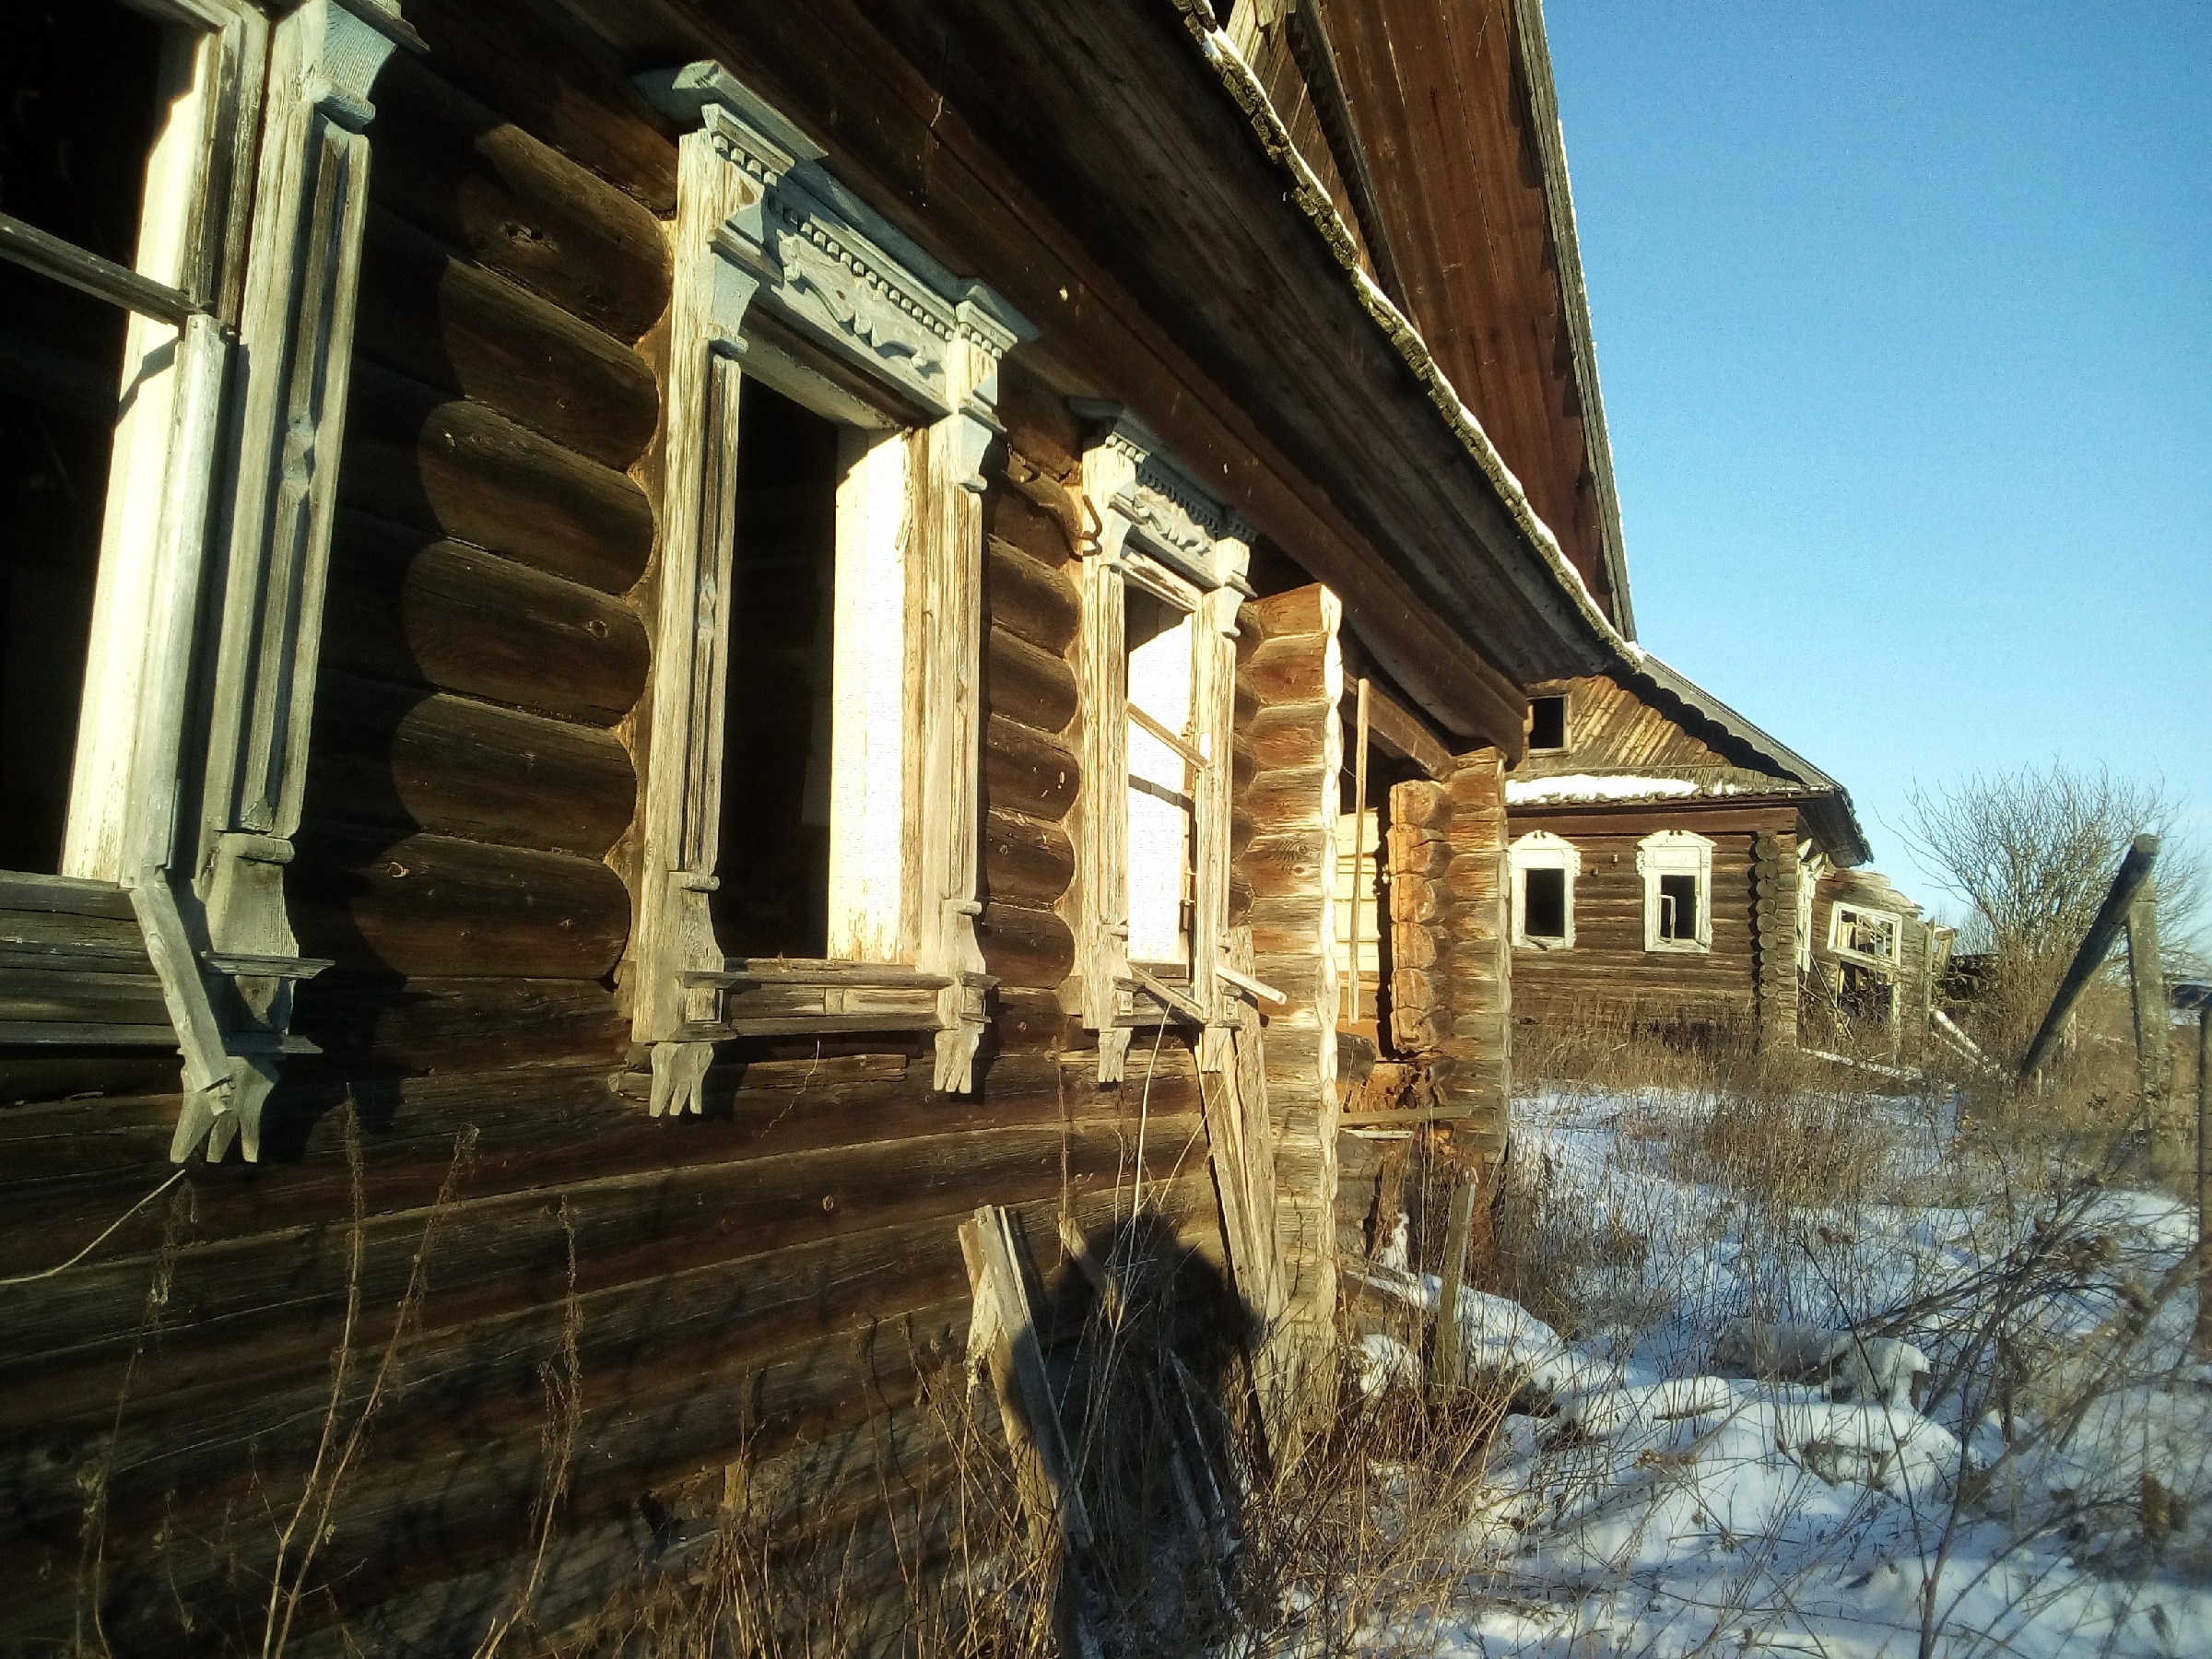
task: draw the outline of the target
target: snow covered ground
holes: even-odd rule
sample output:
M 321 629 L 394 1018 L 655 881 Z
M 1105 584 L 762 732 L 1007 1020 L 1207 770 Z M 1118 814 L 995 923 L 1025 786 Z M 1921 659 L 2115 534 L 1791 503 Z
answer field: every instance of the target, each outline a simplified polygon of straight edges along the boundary
M 1729 1180 L 1724 1161 L 1686 1156 L 1712 1103 L 1650 1091 L 1633 1098 L 1555 1088 L 1518 1106 L 1515 1156 L 1542 1190 L 1535 1253 L 1558 1258 L 1571 1341 L 1510 1300 L 1469 1293 L 1461 1305 L 1472 1378 L 1519 1389 L 1458 1547 L 1470 1568 L 1464 1591 L 1415 1630 L 1377 1631 L 1378 1645 L 1402 1647 L 1410 1636 L 1454 1658 L 1708 1653 L 1873 1655 L 2212 1655 L 2212 1371 L 2185 1351 L 2194 1298 L 2174 1271 L 2194 1239 L 2194 1218 L 2177 1203 L 2038 1168 L 1962 1132 L 1943 1105 L 1868 1098 L 1841 1107 L 1878 1152 L 1824 1197 L 1818 1170 L 1788 1202 Z M 1715 1374 L 1730 1322 L 1746 1318 L 1899 1340 L 1887 1377 L 1791 1382 Z M 1414 1357 L 1372 1335 L 1364 1359 L 1374 1386 Z M 1402 1295 L 1432 1307 L 1436 1280 L 1398 1279 Z

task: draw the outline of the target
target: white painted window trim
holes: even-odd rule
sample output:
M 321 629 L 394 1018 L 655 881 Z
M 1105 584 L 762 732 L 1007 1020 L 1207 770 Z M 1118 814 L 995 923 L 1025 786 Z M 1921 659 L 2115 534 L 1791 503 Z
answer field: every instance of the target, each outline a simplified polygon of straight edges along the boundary
M 1535 950 L 1560 950 L 1572 948 L 1575 943 L 1575 890 L 1581 869 L 1581 853 L 1572 842 L 1550 831 L 1530 831 L 1511 842 L 1508 849 L 1511 894 L 1511 935 L 1513 947 Z M 1525 873 L 1533 869 L 1558 869 L 1564 872 L 1564 935 L 1559 937 L 1531 935 L 1525 931 Z
M 1900 970 L 1904 939 L 1904 919 L 1901 914 L 1872 906 L 1839 901 L 1830 908 L 1828 946 L 1830 953 L 1841 959 L 1867 966 L 1894 976 Z M 1887 957 L 1857 950 L 1841 943 L 1848 935 L 1848 917 L 1867 918 L 1887 927 L 1893 947 L 1893 954 Z
M 1643 839 L 1638 846 L 1638 868 L 1643 888 L 1644 949 L 1649 953 L 1698 954 L 1710 952 L 1712 938 L 1712 870 L 1713 841 L 1688 830 L 1660 831 Z M 1692 939 L 1673 939 L 1661 936 L 1661 876 L 1669 874 L 1692 874 L 1697 880 L 1697 912 Z
M 1200 1026 L 1200 1066 L 1218 1071 L 1224 1063 L 1238 991 L 1226 976 L 1236 616 L 1246 593 L 1252 532 L 1241 519 L 1162 453 L 1156 436 L 1119 406 L 1077 400 L 1073 408 L 1095 433 L 1083 453 L 1081 479 L 1087 523 L 1095 527 L 1080 547 L 1077 682 L 1081 702 L 1083 776 L 1078 803 L 1075 932 L 1081 1019 L 1099 1038 L 1099 1080 L 1119 1081 L 1133 1030 L 1175 1018 Z M 1125 601 L 1130 586 L 1138 586 L 1193 616 L 1192 738 L 1203 763 L 1194 765 L 1191 974 L 1187 991 L 1163 994 L 1137 980 L 1129 957 L 1129 700 L 1125 651 Z
M 636 926 L 626 979 L 636 1041 L 651 1046 L 653 1114 L 701 1111 L 700 1085 L 716 1040 L 760 1027 L 731 1010 L 769 974 L 806 1006 L 794 1030 L 858 1029 L 902 1016 L 936 1033 L 935 1087 L 969 1090 L 989 982 L 977 941 L 982 454 L 1000 429 L 994 414 L 1000 359 L 1036 331 L 984 285 L 949 274 L 824 170 L 820 147 L 717 65 L 705 62 L 637 77 L 648 99 L 689 128 L 680 141 L 650 744 Z M 722 768 L 739 384 L 748 371 L 820 414 L 882 433 L 848 474 L 838 506 L 830 960 L 766 969 L 728 959 L 715 938 L 709 904 L 726 788 Z
M 1797 960 L 1800 972 L 1810 973 L 1814 964 L 1815 920 L 1818 882 L 1830 872 L 1831 866 L 1827 857 L 1808 841 L 1800 845 L 1798 855 L 1798 881 L 1796 898 L 1795 936 Z
M 260 1116 L 282 1054 L 300 1046 L 288 1033 L 294 986 L 327 964 L 300 959 L 286 912 L 281 874 L 299 822 L 351 347 L 375 77 L 395 48 L 422 49 L 394 0 L 304 0 L 273 19 L 249 0 L 125 0 L 173 30 L 172 89 L 147 162 L 135 270 L 183 301 L 166 318 L 131 308 L 61 872 L 129 890 L 182 1053 L 183 1102 L 171 1154 L 220 1157 L 233 1141 L 257 1159 Z

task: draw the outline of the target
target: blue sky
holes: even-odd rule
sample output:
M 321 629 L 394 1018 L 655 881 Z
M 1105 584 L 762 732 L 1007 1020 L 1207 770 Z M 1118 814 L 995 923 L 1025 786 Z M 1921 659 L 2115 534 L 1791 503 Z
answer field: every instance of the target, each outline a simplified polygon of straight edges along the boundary
M 1547 14 L 1642 641 L 1850 786 L 1882 866 L 1924 903 L 1940 897 L 1899 835 L 1909 787 L 2061 759 L 2159 775 L 2190 803 L 2193 832 L 2212 841 L 2212 4 L 1812 3 L 1549 0 Z

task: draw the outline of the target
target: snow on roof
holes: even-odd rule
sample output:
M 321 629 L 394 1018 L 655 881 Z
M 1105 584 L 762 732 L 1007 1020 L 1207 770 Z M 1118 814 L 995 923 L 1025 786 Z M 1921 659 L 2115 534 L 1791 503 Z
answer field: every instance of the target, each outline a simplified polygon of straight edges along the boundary
M 1731 796 L 1762 792 L 1728 780 L 1712 780 L 1702 783 L 1687 778 L 1577 773 L 1566 775 L 1506 779 L 1505 791 L 1508 806 Z M 1790 782 L 1777 779 L 1775 793 L 1794 793 Z

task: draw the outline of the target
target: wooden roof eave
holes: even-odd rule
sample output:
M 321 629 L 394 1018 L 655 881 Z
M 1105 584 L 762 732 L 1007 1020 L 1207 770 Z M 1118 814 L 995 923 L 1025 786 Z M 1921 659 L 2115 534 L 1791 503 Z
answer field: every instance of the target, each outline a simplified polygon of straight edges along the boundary
M 1576 388 L 1582 406 L 1587 454 L 1598 511 L 1598 525 L 1607 582 L 1614 600 L 1616 623 L 1621 634 L 1633 641 L 1635 629 L 1620 512 L 1596 359 L 1593 329 L 1555 85 L 1540 0 L 1513 0 L 1513 15 L 1524 86 L 1528 97 L 1559 276 L 1561 304 L 1568 331 Z
M 1747 750 L 1773 770 L 1793 778 L 1813 794 L 1805 809 L 1830 858 L 1840 866 L 1860 865 L 1871 860 L 1871 850 L 1845 786 L 1650 652 L 1631 645 L 1618 671 L 1637 683 L 1639 694 L 1678 711 L 1716 730 L 1725 740 Z
M 1040 8 L 1010 0 L 940 0 L 924 15 L 827 0 L 807 8 L 741 8 L 718 0 L 573 0 L 572 14 L 637 69 L 706 55 L 722 61 L 829 148 L 830 168 L 948 267 L 977 273 L 1047 333 L 1029 352 L 1069 390 L 1125 402 L 1197 476 L 1344 598 L 1347 617 L 1413 699 L 1449 734 L 1518 752 L 1526 681 L 1601 669 L 1622 643 L 1396 311 L 1326 234 L 1335 211 L 1290 157 L 1270 110 L 1205 17 L 1159 8 Z M 1323 319 L 1315 327 L 1282 327 L 1286 312 Z M 1220 326 L 1229 301 L 1243 307 L 1237 328 Z M 1269 273 L 1265 295 L 1244 280 L 1256 268 Z M 1237 128 L 1263 135 L 1247 149 Z

